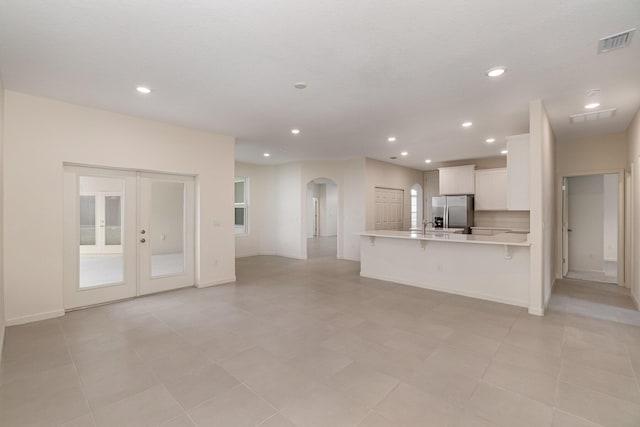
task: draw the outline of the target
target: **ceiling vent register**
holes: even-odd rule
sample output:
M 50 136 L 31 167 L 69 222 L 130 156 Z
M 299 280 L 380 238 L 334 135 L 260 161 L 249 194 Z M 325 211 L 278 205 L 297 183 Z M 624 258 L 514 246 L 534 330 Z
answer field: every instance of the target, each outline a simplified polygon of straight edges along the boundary
M 605 53 L 614 50 L 627 47 L 630 45 L 635 29 L 635 28 L 616 34 L 600 39 L 598 45 L 598 53 Z
M 607 109 L 598 111 L 577 114 L 569 116 L 570 123 L 580 123 L 592 121 L 601 119 L 605 119 L 610 118 L 614 116 L 616 112 L 616 108 Z

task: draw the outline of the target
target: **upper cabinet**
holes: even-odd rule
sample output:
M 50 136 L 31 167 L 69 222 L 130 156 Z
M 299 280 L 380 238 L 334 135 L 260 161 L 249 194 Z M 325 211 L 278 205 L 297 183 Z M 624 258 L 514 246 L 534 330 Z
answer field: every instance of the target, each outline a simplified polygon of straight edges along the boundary
M 458 195 L 475 194 L 475 165 L 466 165 L 463 166 L 439 168 L 439 185 L 440 195 Z
M 530 139 L 529 134 L 524 134 L 507 137 L 507 204 L 507 210 L 530 210 Z
M 475 183 L 476 187 L 475 196 L 475 210 L 485 210 L 490 211 L 507 210 L 507 168 L 501 168 L 499 169 L 488 169 L 475 171 Z

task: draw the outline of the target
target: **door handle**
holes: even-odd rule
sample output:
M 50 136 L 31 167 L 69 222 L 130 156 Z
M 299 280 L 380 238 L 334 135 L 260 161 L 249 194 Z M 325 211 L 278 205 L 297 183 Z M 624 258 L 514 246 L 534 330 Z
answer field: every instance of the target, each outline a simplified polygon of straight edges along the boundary
M 142 243 L 145 243 L 147 241 L 145 240 L 147 239 L 144 238 L 140 239 L 141 244 Z
M 570 229 L 567 229 L 568 232 L 572 232 L 574 230 Z
M 147 231 L 143 229 L 139 232 L 142 234 L 145 234 L 146 232 Z

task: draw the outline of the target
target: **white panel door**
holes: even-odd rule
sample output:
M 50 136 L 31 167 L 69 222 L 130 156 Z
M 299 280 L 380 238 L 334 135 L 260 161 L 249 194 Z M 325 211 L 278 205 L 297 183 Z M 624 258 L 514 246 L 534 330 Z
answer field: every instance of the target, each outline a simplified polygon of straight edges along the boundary
M 137 263 L 135 237 L 136 229 L 136 172 L 65 166 L 64 175 L 64 257 L 63 270 L 64 292 L 64 308 L 69 309 L 98 304 L 133 297 L 137 294 Z
M 375 229 L 380 230 L 403 230 L 404 194 L 404 190 L 400 189 L 394 189 L 375 187 Z
M 195 184 L 193 177 L 159 174 L 139 173 L 139 203 L 137 240 L 139 247 L 139 294 L 147 294 L 194 285 L 195 278 L 194 271 L 194 199 Z

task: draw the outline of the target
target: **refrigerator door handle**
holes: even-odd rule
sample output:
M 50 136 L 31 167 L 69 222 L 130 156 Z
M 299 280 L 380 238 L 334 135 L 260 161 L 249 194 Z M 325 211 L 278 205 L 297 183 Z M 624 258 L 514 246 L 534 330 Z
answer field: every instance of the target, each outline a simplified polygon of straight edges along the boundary
M 449 215 L 448 208 L 449 210 L 448 203 L 445 208 L 444 217 L 444 222 L 443 227 L 446 228 L 444 229 L 449 228 Z

